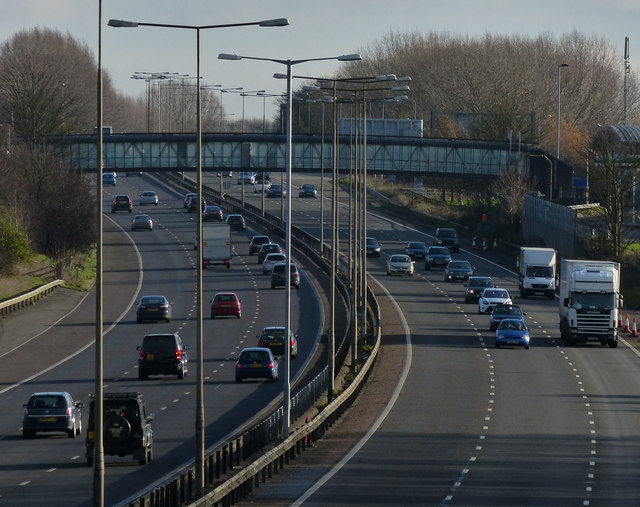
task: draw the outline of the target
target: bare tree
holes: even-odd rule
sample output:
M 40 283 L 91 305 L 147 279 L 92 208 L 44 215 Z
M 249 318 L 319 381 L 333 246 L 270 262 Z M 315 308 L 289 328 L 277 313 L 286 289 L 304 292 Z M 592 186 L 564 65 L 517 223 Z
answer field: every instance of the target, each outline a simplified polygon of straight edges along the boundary
M 589 184 L 594 200 L 599 202 L 608 233 L 610 252 L 615 258 L 620 259 L 626 245 L 623 235 L 623 221 L 628 210 L 633 186 L 635 182 L 636 163 L 630 163 L 632 156 L 638 157 L 633 145 L 623 143 L 614 131 L 608 127 L 600 130 L 593 138 L 590 151 L 591 167 Z

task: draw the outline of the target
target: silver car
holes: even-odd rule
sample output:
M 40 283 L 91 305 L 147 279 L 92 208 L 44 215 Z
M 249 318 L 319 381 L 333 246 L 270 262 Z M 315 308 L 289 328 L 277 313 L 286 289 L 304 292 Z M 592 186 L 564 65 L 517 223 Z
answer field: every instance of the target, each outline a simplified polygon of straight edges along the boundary
M 273 266 L 277 263 L 286 261 L 286 255 L 283 253 L 272 252 L 267 254 L 262 264 L 262 270 L 264 275 L 271 273 L 273 269 Z
M 158 205 L 158 197 L 155 191 L 142 191 L 139 196 L 139 205 L 142 206 L 147 204 L 152 205 Z
M 140 229 L 146 229 L 152 231 L 153 229 L 153 221 L 149 215 L 145 214 L 140 214 L 134 216 L 131 223 L 131 230 L 134 231 Z
M 408 255 L 404 254 L 395 254 L 391 255 L 387 263 L 387 275 L 400 274 L 405 274 L 413 277 L 414 269 L 414 262 Z

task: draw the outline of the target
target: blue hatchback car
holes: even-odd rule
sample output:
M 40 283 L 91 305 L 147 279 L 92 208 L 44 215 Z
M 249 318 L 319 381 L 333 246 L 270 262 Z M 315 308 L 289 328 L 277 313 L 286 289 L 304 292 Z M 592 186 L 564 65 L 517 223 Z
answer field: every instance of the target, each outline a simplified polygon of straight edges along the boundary
M 529 349 L 530 336 L 526 325 L 522 319 L 503 319 L 497 329 L 495 337 L 495 348 L 498 348 L 502 345 L 509 345 L 522 346 L 526 349 Z

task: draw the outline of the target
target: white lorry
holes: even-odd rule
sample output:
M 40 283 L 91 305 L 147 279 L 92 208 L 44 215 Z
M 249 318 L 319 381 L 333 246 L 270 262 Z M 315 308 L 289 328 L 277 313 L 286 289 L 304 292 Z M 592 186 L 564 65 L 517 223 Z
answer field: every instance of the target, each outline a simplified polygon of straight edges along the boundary
M 550 248 L 527 247 L 521 247 L 519 259 L 519 280 L 520 296 L 525 299 L 530 295 L 542 294 L 551 300 L 555 297 L 556 250 Z
M 203 241 L 202 254 L 203 268 L 216 265 L 223 265 L 230 269 L 231 265 L 232 248 L 230 226 L 225 223 L 203 223 Z
M 568 345 L 591 340 L 599 341 L 603 345 L 608 345 L 613 348 L 617 347 L 618 341 L 618 318 L 619 312 L 623 305 L 623 298 L 620 292 L 620 267 L 619 263 L 608 261 L 595 261 L 562 259 L 560 275 L 560 302 L 559 309 L 561 338 Z

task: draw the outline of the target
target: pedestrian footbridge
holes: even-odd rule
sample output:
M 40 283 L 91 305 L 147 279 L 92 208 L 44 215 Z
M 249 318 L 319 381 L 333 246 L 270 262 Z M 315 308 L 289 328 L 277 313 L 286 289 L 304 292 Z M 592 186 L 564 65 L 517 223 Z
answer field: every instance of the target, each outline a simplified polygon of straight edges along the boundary
M 496 176 L 506 167 L 528 170 L 531 150 L 530 145 L 512 145 L 508 142 L 495 142 L 452 139 L 366 136 L 366 170 L 372 174 L 415 176 L 439 175 L 444 176 Z M 103 171 L 121 171 L 132 170 L 149 172 L 166 171 L 195 171 L 197 164 L 196 134 L 138 133 L 119 134 L 107 134 L 103 136 Z M 208 134 L 202 134 L 202 162 L 204 171 L 244 170 L 281 172 L 285 171 L 286 137 L 280 134 Z M 333 140 L 332 136 L 308 135 L 294 135 L 292 146 L 292 171 L 297 172 L 314 172 L 333 169 Z M 95 171 L 97 166 L 96 157 L 97 139 L 95 135 L 48 136 L 44 142 L 73 168 L 82 171 Z M 356 141 L 352 136 L 342 135 L 337 138 L 338 152 L 338 170 L 342 173 L 348 172 L 362 156 L 364 145 L 361 138 Z

